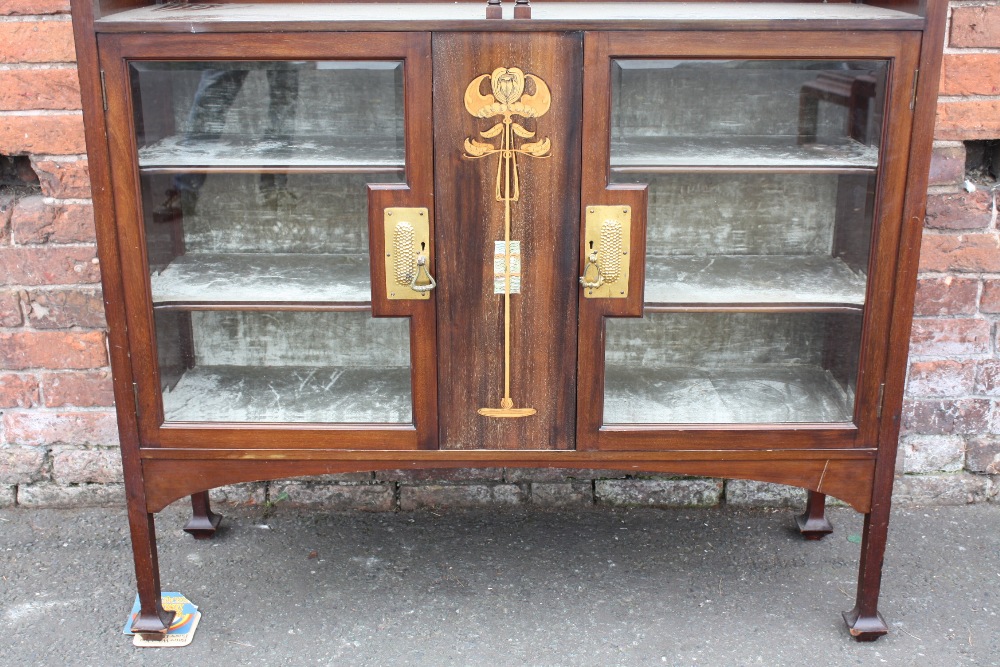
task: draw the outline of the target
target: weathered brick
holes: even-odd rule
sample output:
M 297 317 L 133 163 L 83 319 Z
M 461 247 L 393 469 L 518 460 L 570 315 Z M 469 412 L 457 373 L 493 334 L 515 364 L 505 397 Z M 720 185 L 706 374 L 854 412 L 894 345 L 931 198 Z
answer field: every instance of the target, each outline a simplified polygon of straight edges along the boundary
M 971 361 L 934 360 L 935 361 L 914 361 L 910 366 L 907 390 L 907 395 L 915 397 L 959 397 L 972 393 L 976 372 L 976 363 Z
M 12 333 L 0 333 L 0 367 L 15 370 L 35 368 L 60 369 L 91 369 L 108 365 L 104 333 L 98 331 L 80 332 L 30 331 L 16 331 Z
M 992 474 L 1000 474 L 1000 435 L 984 435 L 969 437 L 966 442 L 965 455 L 966 453 L 965 465 L 967 469 L 973 472 Z
M 920 264 L 920 271 L 955 272 L 1000 272 L 1000 236 L 996 233 L 971 233 L 958 235 L 948 234 L 925 234 L 921 245 Z
M 102 484 L 121 483 L 123 480 L 120 451 L 116 449 L 98 448 L 94 449 L 63 449 L 52 452 L 52 476 L 55 481 L 62 484 L 97 483 Z
M 979 362 L 975 380 L 975 393 L 993 396 L 1000 396 L 1000 361 L 994 360 Z
M 259 482 L 253 482 L 222 486 L 214 488 L 209 491 L 210 500 L 214 503 L 233 505 L 262 505 L 265 500 L 265 483 Z
M 957 193 L 928 196 L 925 223 L 926 228 L 952 230 L 975 230 L 986 229 L 991 223 L 992 196 L 986 190 L 978 189 L 971 193 L 964 191 Z M 964 178 L 964 164 L 962 174 Z
M 932 435 L 913 435 L 902 438 L 901 447 L 901 453 L 904 461 L 903 470 L 908 473 L 956 472 L 962 469 L 965 449 L 965 440 L 960 436 Z
M 707 507 L 719 504 L 723 491 L 723 482 L 719 480 L 697 479 L 628 479 L 626 480 L 599 480 L 595 482 L 595 497 L 598 502 L 621 506 L 684 507 Z
M 32 326 L 39 329 L 64 328 L 74 327 L 101 328 L 106 326 L 101 289 L 85 288 L 71 289 L 32 290 L 27 293 L 28 319 Z
M 91 191 L 88 166 L 88 161 L 85 157 L 63 160 L 38 159 L 32 155 L 31 162 L 32 167 L 39 179 L 43 194 L 48 197 L 61 198 L 91 198 Z
M 436 508 L 449 509 L 491 506 L 509 506 L 526 502 L 526 495 L 521 486 L 510 484 L 472 484 L 464 485 L 450 484 L 446 485 L 431 484 L 427 485 L 400 486 L 399 508 L 405 511 Z
M 962 278 L 954 276 L 946 276 L 939 278 L 923 278 L 918 280 L 914 310 L 916 316 L 965 315 L 975 315 L 979 288 L 979 281 L 973 278 Z
M 9 155 L 16 154 L 73 155 L 84 153 L 86 149 L 82 115 L 76 112 L 54 113 L 47 115 L 0 115 L 0 153 Z
M 510 483 L 533 482 L 566 482 L 574 480 L 611 479 L 622 479 L 626 477 L 627 473 L 620 471 L 589 469 L 561 468 L 505 468 L 504 473 L 504 480 Z
M 932 153 L 928 184 L 932 186 L 958 185 L 963 182 L 965 175 L 965 146 L 960 144 L 953 146 L 934 146 Z
M 997 74 L 1000 70 L 1000 53 L 950 53 L 943 56 L 943 62 L 940 94 L 957 96 L 980 95 L 1000 95 L 1000 78 Z
M 980 311 L 984 313 L 1000 313 L 1000 280 L 991 279 L 983 281 L 983 290 L 980 302 Z
M 45 451 L 41 448 L 12 446 L 14 447 L 0 447 L 0 484 L 21 484 L 36 481 L 45 477 Z
M 461 483 L 485 481 L 501 481 L 503 477 L 503 468 L 447 468 L 431 469 L 409 469 L 376 471 L 375 478 L 380 481 L 394 481 L 404 483 L 432 482 L 439 483 Z
M 914 320 L 911 334 L 910 355 L 940 357 L 986 354 L 990 351 L 990 322 L 979 319 L 956 319 L 936 318 Z
M 0 376 L 0 408 L 26 408 L 36 406 L 39 402 L 39 382 L 34 376 L 3 373 Z
M 1000 6 L 992 5 L 990 6 L 959 6 L 953 8 L 951 23 L 950 46 L 962 48 L 979 47 L 1000 47 Z
M 776 507 L 800 509 L 805 507 L 807 493 L 805 489 L 780 484 L 747 480 L 733 479 L 725 482 L 725 497 L 727 505 L 761 507 Z
M 32 63 L 75 62 L 76 58 L 71 21 L 32 21 L 0 22 L 0 63 Z
M 0 248 L 0 283 L 27 285 L 91 284 L 100 282 L 100 270 L 95 247 L 64 246 L 38 247 L 28 247 Z
M 902 428 L 905 434 L 939 435 L 983 433 L 987 431 L 990 412 L 990 401 L 985 399 L 962 398 L 955 400 L 904 400 L 902 419 Z
M 898 506 L 953 505 L 961 505 L 984 501 L 989 498 L 989 479 L 981 476 L 959 473 L 951 474 L 903 476 L 896 479 L 893 490 L 893 502 Z
M 11 111 L 36 110 L 76 110 L 81 108 L 79 80 L 76 68 L 63 67 L 59 68 L 0 70 L 0 109 Z
M 11 485 L 0 485 L 0 508 L 10 507 L 16 504 L 16 487 Z
M 5 245 L 9 244 L 10 238 L 10 222 L 17 199 L 14 194 L 7 192 L 0 192 L 0 245 Z
M 68 508 L 91 507 L 119 507 L 125 505 L 125 493 L 124 486 L 119 484 L 89 484 L 66 486 L 45 482 L 18 486 L 17 504 L 27 508 Z
M 98 371 L 72 371 L 57 373 L 44 373 L 41 378 L 41 388 L 45 405 L 49 407 L 110 407 L 114 405 L 113 385 L 110 371 L 102 370 Z
M 531 484 L 531 502 L 535 505 L 545 507 L 575 507 L 592 504 L 594 500 L 592 484 L 588 482 L 536 482 Z
M 986 98 L 951 102 L 939 102 L 937 108 L 937 121 L 935 127 L 935 138 L 941 140 L 983 139 L 988 140 L 1000 136 L 1000 100 Z
M 7 412 L 2 416 L 7 439 L 10 444 L 31 445 L 53 445 L 57 444 L 110 446 L 118 444 L 118 438 L 116 417 L 113 412 L 51 412 L 32 411 L 28 412 Z
M 395 492 L 393 484 L 345 485 L 294 481 L 288 482 L 271 482 L 270 499 L 279 506 L 300 507 L 306 506 L 336 511 L 370 511 L 385 512 L 395 510 Z
M 0 292 L 0 327 L 17 327 L 23 325 L 23 318 L 20 295 L 13 290 Z
M 68 13 L 70 10 L 70 0 L 0 0 L 0 15 L 41 15 L 63 13 Z
M 12 237 L 17 244 L 67 243 L 88 242 L 92 243 L 96 241 L 93 208 L 90 204 L 47 204 L 41 195 L 21 199 L 14 209 L 11 219 Z

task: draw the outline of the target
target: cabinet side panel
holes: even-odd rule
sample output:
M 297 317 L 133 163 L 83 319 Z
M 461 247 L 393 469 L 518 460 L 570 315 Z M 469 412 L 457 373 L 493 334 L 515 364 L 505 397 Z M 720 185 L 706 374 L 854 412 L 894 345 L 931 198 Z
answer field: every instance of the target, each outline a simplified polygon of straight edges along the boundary
M 439 398 L 441 447 L 448 449 L 572 449 L 574 444 L 577 298 L 576 284 L 581 143 L 582 37 L 578 34 L 455 34 L 436 34 L 433 40 L 436 209 L 438 261 Z M 510 203 L 510 239 L 520 242 L 520 268 L 520 291 L 510 295 L 510 395 L 515 409 L 534 408 L 535 414 L 516 418 L 480 415 L 479 408 L 500 408 L 504 392 L 504 278 L 495 294 L 495 243 L 505 239 L 505 202 L 498 199 L 498 183 L 506 183 L 498 169 L 504 158 L 502 151 L 472 159 L 465 157 L 467 139 L 499 149 L 504 141 L 504 111 L 494 108 L 473 116 L 466 103 L 478 110 L 505 94 L 504 82 L 484 79 L 468 100 L 465 91 L 472 81 L 499 68 L 517 68 L 525 74 L 522 102 L 536 110 L 518 114 L 516 99 L 509 100 L 510 119 L 525 131 L 509 133 L 515 155 L 519 197 Z M 544 92 L 536 82 L 541 79 L 551 92 L 551 103 L 545 111 Z M 499 259 L 501 276 L 506 262 L 501 242 Z M 547 138 L 551 143 L 547 153 L 538 144 Z

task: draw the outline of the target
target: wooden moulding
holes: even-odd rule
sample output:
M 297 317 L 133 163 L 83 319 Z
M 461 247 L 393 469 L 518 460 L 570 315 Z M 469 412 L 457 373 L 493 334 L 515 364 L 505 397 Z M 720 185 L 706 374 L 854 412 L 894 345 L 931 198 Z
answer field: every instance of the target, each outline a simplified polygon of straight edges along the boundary
M 157 512 L 182 497 L 221 485 L 324 474 L 399 469 L 502 467 L 548 467 L 622 470 L 632 473 L 665 473 L 746 479 L 787 484 L 840 498 L 862 513 L 869 512 L 871 501 L 870 490 L 875 468 L 874 450 L 733 452 L 729 451 L 701 452 L 680 451 L 655 453 L 523 451 L 509 453 L 479 450 L 440 452 L 350 452 L 275 450 L 234 451 L 146 449 L 142 450 L 147 512 Z

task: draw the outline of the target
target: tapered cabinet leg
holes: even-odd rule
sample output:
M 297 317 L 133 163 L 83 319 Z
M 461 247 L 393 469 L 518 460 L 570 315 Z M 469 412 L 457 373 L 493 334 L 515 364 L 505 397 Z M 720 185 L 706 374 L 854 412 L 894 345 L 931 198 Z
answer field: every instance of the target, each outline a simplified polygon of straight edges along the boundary
M 825 512 L 826 495 L 810 490 L 808 494 L 807 506 L 805 512 L 796 518 L 796 522 L 803 537 L 808 540 L 819 540 L 833 532 L 833 527 L 826 517 Z
M 192 516 L 182 530 L 190 534 L 196 539 L 212 539 L 223 518 L 211 511 L 208 490 L 191 495 L 192 511 Z
M 154 521 L 153 514 L 130 509 L 129 515 L 138 594 L 140 603 L 140 611 L 133 621 L 131 627 L 132 632 L 145 636 L 157 636 L 166 633 L 176 613 L 164 610 L 162 604 Z
M 876 506 L 871 513 L 865 515 L 856 604 L 852 610 L 843 614 L 851 635 L 858 641 L 870 642 L 887 633 L 889 629 L 877 608 L 880 591 L 883 559 L 886 545 L 889 513 L 887 504 L 880 507 Z

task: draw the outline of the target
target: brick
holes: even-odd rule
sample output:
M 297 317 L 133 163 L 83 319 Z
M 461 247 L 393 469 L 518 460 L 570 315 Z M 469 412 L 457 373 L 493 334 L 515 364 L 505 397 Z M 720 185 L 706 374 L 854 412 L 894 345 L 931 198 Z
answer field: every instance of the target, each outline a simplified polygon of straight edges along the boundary
M 0 327 L 17 327 L 23 325 L 23 317 L 20 297 L 18 293 L 13 291 L 0 292 Z
M 558 508 L 583 506 L 592 504 L 594 500 L 592 484 L 588 482 L 536 482 L 531 484 L 531 503 L 536 506 Z
M 971 394 L 975 383 L 976 363 L 968 361 L 964 362 L 948 360 L 914 361 L 910 366 L 907 388 L 907 395 L 914 397 L 959 397 Z
M 73 284 L 92 284 L 100 281 L 100 270 L 95 247 L 32 247 L 0 248 L 0 282 L 12 285 L 50 285 Z
M 779 484 L 747 480 L 732 479 L 725 482 L 725 498 L 728 505 L 747 507 L 774 507 L 798 509 L 805 508 L 807 493 L 805 489 Z
M 74 371 L 59 373 L 44 373 L 41 378 L 41 389 L 45 405 L 49 407 L 113 407 L 114 400 L 111 371 L 101 370 L 99 371 Z
M 972 278 L 962 278 L 954 276 L 946 276 L 942 278 L 923 278 L 918 280 L 914 310 L 915 315 L 920 316 L 961 315 L 970 315 L 975 314 L 979 289 L 979 280 Z
M 38 379 L 32 376 L 0 373 L 0 409 L 7 408 L 27 408 L 40 404 Z
M 401 486 L 399 490 L 399 508 L 405 511 L 423 509 L 449 509 L 496 506 L 510 506 L 522 504 L 527 500 L 525 492 L 519 485 L 507 484 L 494 484 L 442 485 L 430 484 L 432 485 Z
M 8 442 L 13 444 L 30 445 L 54 445 L 58 444 L 77 445 L 117 446 L 118 438 L 116 417 L 113 412 L 52 412 L 33 411 L 29 412 L 7 412 L 2 416 Z
M 993 314 L 1000 313 L 1000 280 L 983 280 L 983 290 L 980 302 L 980 311 L 984 313 L 991 313 Z
M 902 429 L 905 434 L 922 435 L 978 434 L 986 432 L 988 427 L 991 403 L 985 399 L 962 398 L 954 400 L 904 400 L 902 419 Z
M 1000 47 L 1000 6 L 964 6 L 954 7 L 951 21 L 950 46 L 962 48 L 977 47 Z
M 963 144 L 956 146 L 935 146 L 932 151 L 928 185 L 932 186 L 959 185 L 965 180 L 965 148 Z
M 91 198 L 91 190 L 88 167 L 88 160 L 84 158 L 65 160 L 41 160 L 32 156 L 31 161 L 32 167 L 39 179 L 42 191 L 45 196 L 56 198 Z
M 68 13 L 70 10 L 70 0 L 0 0 L 0 15 L 41 15 L 63 13 Z
M 16 487 L 9 485 L 0 485 L 0 508 L 4 508 L 14 506 L 16 502 Z
M 914 320 L 911 333 L 910 350 L 911 355 L 939 357 L 976 355 L 989 353 L 990 344 L 990 322 L 979 319 L 961 319 L 935 318 Z
M 939 102 L 937 108 L 937 118 L 934 137 L 940 140 L 952 140 L 993 139 L 1000 136 L 1000 100 L 989 98 L 954 102 Z
M 55 481 L 61 484 L 97 483 L 104 484 L 119 483 L 123 481 L 121 458 L 119 450 L 115 449 L 63 449 L 52 453 L 52 476 Z
M 45 451 L 39 448 L 27 447 L 1 447 L 0 452 L 0 484 L 21 484 L 40 480 L 45 477 Z
M 10 220 L 13 213 L 13 209 L 16 204 L 18 198 L 13 194 L 4 192 L 0 192 L 0 245 L 8 245 L 10 238 Z
M 87 242 L 92 243 L 96 241 L 93 207 L 89 204 L 47 204 L 40 195 L 21 199 L 15 207 L 11 217 L 11 229 L 13 241 L 18 244 L 69 243 Z
M 599 480 L 595 482 L 595 497 L 597 502 L 620 506 L 685 507 L 707 507 L 719 504 L 723 491 L 723 482 L 719 480 L 695 479 L 628 479 L 626 480 Z
M 973 472 L 992 474 L 1000 474 L 1000 435 L 987 435 L 971 437 L 967 439 L 965 451 L 965 467 Z
M 989 479 L 985 477 L 960 473 L 956 474 L 904 476 L 896 479 L 893 489 L 893 501 L 896 506 L 962 505 L 989 500 Z
M 251 482 L 224 486 L 211 489 L 209 493 L 211 502 L 232 505 L 262 505 L 265 500 L 265 483 L 259 482 Z
M 1000 236 L 996 233 L 972 233 L 959 235 L 945 234 L 925 234 L 921 245 L 920 264 L 920 271 L 955 272 L 1000 272 Z
M 914 435 L 902 438 L 901 447 L 904 473 L 959 472 L 963 467 L 965 448 L 965 440 L 960 436 L 943 436 Z
M 1000 361 L 994 360 L 982 361 L 978 366 L 975 381 L 974 393 L 995 396 L 1000 396 Z
M 627 472 L 591 469 L 528 468 L 505 468 L 504 473 L 504 480 L 510 483 L 533 482 L 566 482 L 574 480 L 611 479 L 623 479 L 627 476 Z
M 86 507 L 121 507 L 125 505 L 125 493 L 124 486 L 119 484 L 91 484 L 67 486 L 50 483 L 25 484 L 18 487 L 17 504 L 27 508 L 60 508 L 64 509 Z
M 79 327 L 90 328 L 106 328 L 101 289 L 87 288 L 71 289 L 35 290 L 27 292 L 28 320 L 33 327 L 40 329 Z
M 77 110 L 81 108 L 81 102 L 79 80 L 76 68 L 59 68 L 0 70 L 0 109 L 8 111 L 39 110 Z
M 966 192 L 928 196 L 925 226 L 932 229 L 957 230 L 980 230 L 988 228 L 991 223 L 992 196 L 986 190 L 978 189 L 972 193 Z M 964 164 L 962 174 L 959 180 L 964 179 Z
M 301 482 L 318 482 L 342 484 L 371 484 L 374 480 L 374 472 L 357 472 L 355 473 L 336 473 L 310 476 L 300 477 L 296 477 L 294 481 Z
M 104 366 L 108 364 L 104 332 L 17 331 L 12 333 L 0 333 L 0 367 L 15 370 L 34 368 L 63 369 L 90 369 Z
M 0 153 L 8 155 L 19 154 L 72 155 L 86 153 L 82 115 L 76 112 L 67 112 L 48 115 L 0 115 Z
M 386 512 L 395 510 L 395 495 L 394 484 L 344 485 L 293 481 L 291 482 L 271 482 L 270 500 L 281 507 L 312 507 L 335 511 L 367 511 Z
M 75 62 L 76 58 L 71 21 L 24 21 L 10 22 L 0 22 L 0 63 L 36 63 Z
M 957 96 L 980 95 L 1000 95 L 1000 78 L 996 75 L 1000 70 L 1000 53 L 964 53 L 960 54 L 950 53 L 943 56 L 940 94 Z
M 394 481 L 404 483 L 432 482 L 437 483 L 462 483 L 486 481 L 503 481 L 503 468 L 445 468 L 433 469 L 392 470 L 376 471 L 375 479 L 379 481 Z

